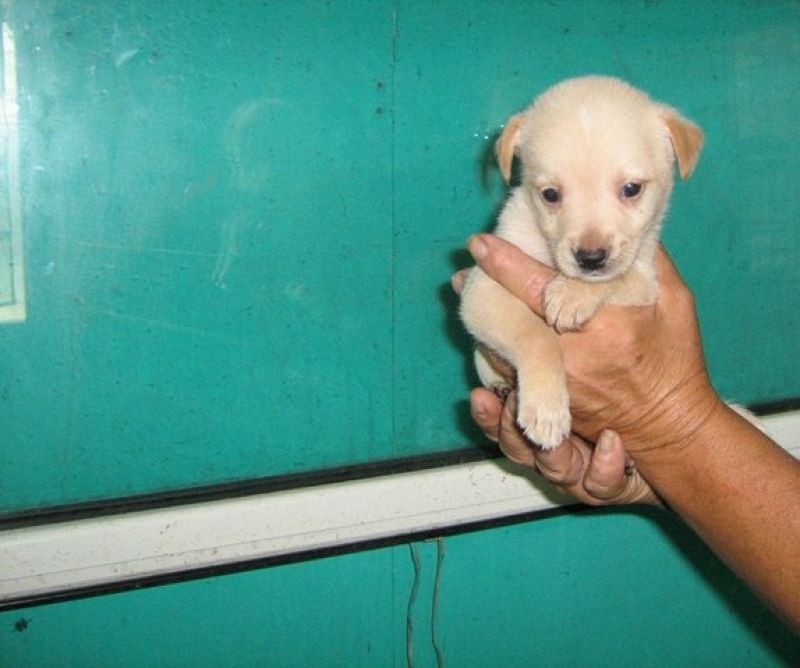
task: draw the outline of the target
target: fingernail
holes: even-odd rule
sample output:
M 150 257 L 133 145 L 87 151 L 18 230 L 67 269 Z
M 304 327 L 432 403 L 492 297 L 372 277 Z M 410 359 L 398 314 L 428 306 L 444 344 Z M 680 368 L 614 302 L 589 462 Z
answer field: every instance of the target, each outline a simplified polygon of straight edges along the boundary
M 487 415 L 487 411 L 485 403 L 479 399 L 474 399 L 474 397 L 471 401 L 471 407 L 472 413 L 475 417 L 479 418 L 483 418 Z
M 476 261 L 479 261 L 485 258 L 488 253 L 488 248 L 485 242 L 477 235 L 470 238 L 468 242 L 468 250 Z

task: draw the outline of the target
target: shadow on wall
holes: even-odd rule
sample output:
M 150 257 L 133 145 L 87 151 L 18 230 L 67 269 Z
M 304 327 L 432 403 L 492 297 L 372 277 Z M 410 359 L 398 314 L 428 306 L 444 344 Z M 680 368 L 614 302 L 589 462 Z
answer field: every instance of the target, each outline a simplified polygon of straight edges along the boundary
M 472 361 L 473 341 L 461 322 L 459 315 L 459 300 L 449 280 L 440 287 L 438 297 L 442 306 L 443 316 L 443 326 L 449 339 L 456 350 L 461 354 L 463 361 L 463 376 L 465 388 L 475 387 L 480 384 Z M 471 444 L 486 445 L 488 441 L 480 430 L 475 424 L 471 416 L 468 397 L 465 390 L 464 398 L 454 403 L 452 407 L 453 414 L 459 431 Z M 472 263 L 470 254 L 465 250 L 458 250 L 450 254 L 452 272 L 455 272 L 468 266 Z
M 479 387 L 480 382 L 474 367 L 473 358 L 474 342 L 461 321 L 459 315 L 459 299 L 453 290 L 449 279 L 440 287 L 438 296 L 443 309 L 443 326 L 453 347 L 461 353 L 463 358 L 463 377 L 468 388 Z M 482 190 L 488 195 L 495 189 L 495 178 L 498 173 L 494 146 L 502 131 L 502 128 L 493 133 L 483 145 L 476 161 L 478 176 Z M 484 435 L 475 425 L 470 414 L 469 400 L 465 393 L 464 399 L 453 404 L 453 412 L 459 430 L 471 443 L 484 444 L 488 442 Z M 482 226 L 471 231 L 471 233 L 491 232 L 504 205 L 509 188 L 520 180 L 516 169 L 508 188 L 504 188 L 502 198 L 493 208 L 492 212 L 485 220 Z M 452 273 L 473 266 L 474 262 L 466 248 L 456 248 L 449 252 L 448 265 Z
M 727 608 L 741 620 L 742 624 L 760 644 L 769 649 L 777 658 L 788 666 L 797 666 L 800 659 L 800 635 L 796 634 L 776 615 L 728 568 L 678 516 L 655 508 L 642 506 L 634 508 L 624 507 L 602 509 L 579 517 L 590 518 L 597 512 L 612 514 L 628 514 L 634 512 L 652 522 L 672 544 L 694 571 L 700 575 L 709 589 L 722 601 Z

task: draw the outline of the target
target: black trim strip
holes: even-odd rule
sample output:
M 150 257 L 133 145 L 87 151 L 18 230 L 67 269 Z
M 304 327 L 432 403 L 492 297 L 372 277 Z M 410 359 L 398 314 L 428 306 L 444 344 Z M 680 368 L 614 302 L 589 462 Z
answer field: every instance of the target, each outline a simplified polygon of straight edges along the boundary
M 500 457 L 499 450 L 480 447 L 474 447 L 388 460 L 381 460 L 346 466 L 299 473 L 265 477 L 116 498 L 62 505 L 0 514 L 0 531 L 11 529 L 67 522 L 198 503 L 215 501 L 336 483 L 482 461 Z
M 788 412 L 800 409 L 800 396 L 793 398 L 788 398 L 766 402 L 756 403 L 748 406 L 749 410 L 759 416 L 764 416 Z
M 422 455 L 376 461 L 291 474 L 264 477 L 115 498 L 23 510 L 0 514 L 0 531 L 10 529 L 59 523 L 204 502 L 208 502 L 348 481 L 493 459 L 501 456 L 497 449 L 487 446 L 476 446 Z M 800 409 L 800 396 L 749 405 L 749 409 L 759 416 L 771 415 Z
M 577 504 L 571 505 L 445 527 L 439 529 L 405 533 L 379 539 L 351 543 L 285 555 L 240 561 L 227 564 L 217 565 L 84 587 L 37 595 L 25 596 L 0 602 L 0 612 L 65 602 L 86 598 L 126 592 L 232 574 L 360 552 L 442 537 L 446 537 L 529 522 L 561 515 L 574 515 L 610 509 Z

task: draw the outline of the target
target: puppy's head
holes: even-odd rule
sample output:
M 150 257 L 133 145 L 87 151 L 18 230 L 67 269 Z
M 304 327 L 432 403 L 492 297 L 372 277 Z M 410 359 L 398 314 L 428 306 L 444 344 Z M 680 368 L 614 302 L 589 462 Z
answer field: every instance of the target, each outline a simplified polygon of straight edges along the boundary
M 681 177 L 687 180 L 697 163 L 703 141 L 703 131 L 668 107 L 651 101 L 646 94 L 615 78 L 586 77 L 564 81 L 545 92 L 526 110 L 510 119 L 496 147 L 501 170 L 508 182 L 514 155 L 522 162 L 522 186 L 527 192 L 539 226 L 549 245 L 558 269 L 566 275 L 591 281 L 608 280 L 626 272 L 645 243 L 654 241 L 665 213 L 673 182 L 673 163 L 676 159 Z

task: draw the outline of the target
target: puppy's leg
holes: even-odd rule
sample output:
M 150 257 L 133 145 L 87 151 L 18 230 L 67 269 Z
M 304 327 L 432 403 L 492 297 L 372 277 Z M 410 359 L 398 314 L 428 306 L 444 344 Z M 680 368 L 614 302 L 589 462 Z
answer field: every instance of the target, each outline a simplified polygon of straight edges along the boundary
M 557 448 L 570 434 L 571 420 L 566 379 L 558 343 L 554 333 L 544 322 L 534 316 L 533 322 L 527 327 L 525 332 L 520 331 L 515 343 L 521 342 L 522 353 L 516 360 L 510 358 L 517 368 L 518 393 L 517 421 L 528 439 L 545 449 Z
M 470 332 L 480 341 L 510 363 L 516 370 L 519 390 L 517 420 L 529 439 L 545 449 L 555 448 L 568 436 L 570 428 L 569 396 L 557 338 L 547 325 L 526 306 L 479 270 L 473 270 L 477 273 L 470 277 L 462 295 L 462 317 Z M 489 372 L 486 377 L 491 386 L 497 378 Z M 480 364 L 485 372 L 485 359 Z

